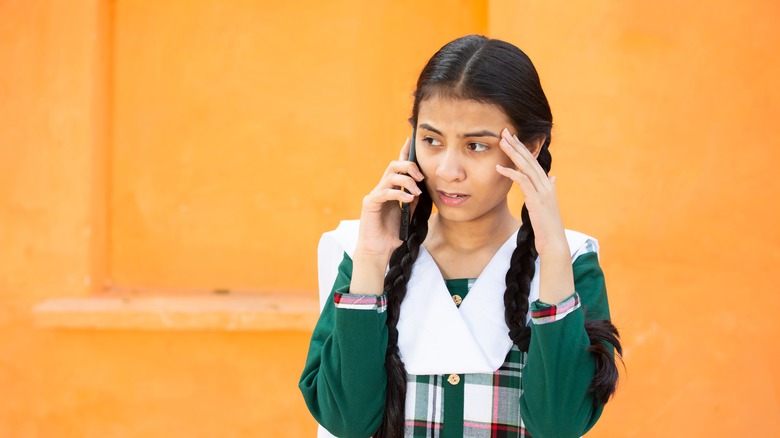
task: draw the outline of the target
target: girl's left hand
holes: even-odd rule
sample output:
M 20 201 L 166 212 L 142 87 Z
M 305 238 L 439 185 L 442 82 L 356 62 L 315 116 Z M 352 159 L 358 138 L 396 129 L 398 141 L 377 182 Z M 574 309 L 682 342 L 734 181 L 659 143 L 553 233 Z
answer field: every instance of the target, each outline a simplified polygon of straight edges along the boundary
M 497 171 L 517 183 L 524 194 L 525 202 L 533 228 L 535 236 L 535 245 L 539 255 L 554 253 L 569 255 L 569 249 L 558 205 L 554 183 L 555 177 L 548 177 L 536 159 L 518 138 L 510 135 L 508 130 L 504 129 L 501 134 L 500 145 L 502 149 L 516 166 L 516 170 L 498 165 L 496 167 Z

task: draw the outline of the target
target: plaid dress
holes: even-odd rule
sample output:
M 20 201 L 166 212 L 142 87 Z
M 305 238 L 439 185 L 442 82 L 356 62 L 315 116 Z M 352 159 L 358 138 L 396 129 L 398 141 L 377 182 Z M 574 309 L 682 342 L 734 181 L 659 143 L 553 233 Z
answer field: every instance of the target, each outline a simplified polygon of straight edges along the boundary
M 522 395 L 522 371 L 528 355 L 513 346 L 501 367 L 491 374 L 409 375 L 407 386 L 405 436 L 432 438 L 441 437 L 530 437 L 521 417 L 519 401 Z M 534 321 L 549 322 L 579 306 L 579 299 L 576 294 L 557 306 L 537 305 L 532 317 Z M 465 297 L 476 279 L 456 279 L 444 281 L 457 306 Z M 445 416 L 447 420 L 447 427 L 443 428 Z
M 531 437 L 526 430 L 520 414 L 519 400 L 522 394 L 521 383 L 521 376 L 526 354 L 513 347 L 502 367 L 493 374 L 460 374 L 458 383 L 453 385 L 448 375 L 410 375 L 407 387 L 407 417 L 411 412 L 411 418 L 407 418 L 405 428 L 407 437 L 514 437 Z M 444 417 L 457 417 L 448 422 L 444 430 Z M 483 403 L 465 403 L 465 400 L 485 400 Z

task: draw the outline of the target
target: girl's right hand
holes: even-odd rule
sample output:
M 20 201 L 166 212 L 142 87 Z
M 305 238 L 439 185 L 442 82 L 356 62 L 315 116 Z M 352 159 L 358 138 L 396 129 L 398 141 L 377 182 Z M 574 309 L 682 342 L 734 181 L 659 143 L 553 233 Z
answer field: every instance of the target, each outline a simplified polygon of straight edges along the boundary
M 393 251 L 401 245 L 402 241 L 399 236 L 401 208 L 398 203 L 405 202 L 412 202 L 411 209 L 413 214 L 421 192 L 416 183 L 423 180 L 424 176 L 415 163 L 407 160 L 411 141 L 407 139 L 400 153 L 399 160 L 390 163 L 376 187 L 367 195 L 363 199 L 358 241 L 356 249 L 356 253 L 367 256 L 380 256 L 389 258 Z M 410 193 L 403 192 L 404 187 Z

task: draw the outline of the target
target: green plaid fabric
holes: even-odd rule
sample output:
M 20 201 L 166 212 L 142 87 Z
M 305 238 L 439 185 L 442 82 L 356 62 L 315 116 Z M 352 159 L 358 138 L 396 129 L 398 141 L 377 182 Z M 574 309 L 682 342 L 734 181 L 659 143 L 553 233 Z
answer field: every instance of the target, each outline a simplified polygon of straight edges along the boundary
M 522 370 L 526 360 L 526 354 L 513 346 L 502 366 L 492 374 L 462 374 L 457 385 L 448 382 L 448 375 L 410 375 L 408 379 L 406 404 L 407 418 L 405 425 L 405 436 L 410 437 L 433 438 L 453 436 L 494 438 L 507 437 L 530 437 L 524 426 L 520 413 L 519 401 L 522 394 L 521 381 Z M 470 402 L 463 404 L 462 425 L 447 421 L 448 430 L 444 430 L 445 398 L 451 397 L 450 392 L 455 392 L 454 396 Z M 456 391 L 455 386 L 463 386 L 461 391 Z
M 448 381 L 449 375 L 409 375 L 407 383 L 405 437 L 426 438 L 470 437 L 481 438 L 530 437 L 521 417 L 519 402 L 522 392 L 522 371 L 528 356 L 513 346 L 501 367 L 492 374 L 458 374 L 459 381 L 454 385 Z M 531 316 L 534 324 L 543 324 L 558 321 L 580 306 L 579 296 L 575 293 L 557 306 L 552 306 L 536 302 Z M 445 280 L 451 295 L 459 294 L 465 299 L 476 279 Z M 447 415 L 455 417 L 446 419 L 447 427 L 443 427 Z

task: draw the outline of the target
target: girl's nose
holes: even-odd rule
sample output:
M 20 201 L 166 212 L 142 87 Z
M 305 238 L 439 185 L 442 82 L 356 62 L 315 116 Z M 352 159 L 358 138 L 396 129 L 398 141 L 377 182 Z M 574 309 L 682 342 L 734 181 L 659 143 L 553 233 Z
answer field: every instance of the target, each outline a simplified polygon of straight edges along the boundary
M 460 181 L 465 179 L 465 172 L 461 162 L 461 160 L 456 151 L 448 151 L 444 153 L 435 173 L 437 177 L 441 178 L 442 180 L 450 182 L 455 181 Z

